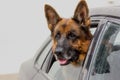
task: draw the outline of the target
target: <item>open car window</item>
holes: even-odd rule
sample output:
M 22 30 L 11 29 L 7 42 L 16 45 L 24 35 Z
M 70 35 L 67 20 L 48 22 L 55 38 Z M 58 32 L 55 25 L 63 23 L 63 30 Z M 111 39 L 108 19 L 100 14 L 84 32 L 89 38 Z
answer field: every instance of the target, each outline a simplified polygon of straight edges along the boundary
M 65 66 L 61 66 L 58 61 L 55 60 L 54 55 L 52 58 L 54 59 L 49 59 L 48 58 L 49 62 L 46 61 L 49 65 L 47 69 L 48 69 L 46 72 L 50 77 L 56 80 L 78 80 L 79 78 L 79 77 L 81 70 L 82 67 L 76 67 L 70 64 Z M 90 30 L 93 36 L 95 32 L 98 25 L 99 21 L 95 22 L 94 24 L 94 21 L 91 25 L 91 26 Z M 53 54 L 51 53 L 53 52 L 49 53 L 49 54 Z

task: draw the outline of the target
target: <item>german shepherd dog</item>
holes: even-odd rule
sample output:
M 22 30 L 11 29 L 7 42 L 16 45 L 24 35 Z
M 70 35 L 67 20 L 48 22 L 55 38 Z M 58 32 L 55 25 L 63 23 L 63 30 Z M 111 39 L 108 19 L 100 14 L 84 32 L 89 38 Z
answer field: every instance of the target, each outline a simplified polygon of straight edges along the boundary
M 61 18 L 55 10 L 56 9 L 53 9 L 50 5 L 46 4 L 45 7 L 45 15 L 47 20 L 48 26 L 49 30 L 50 28 L 51 33 L 51 37 L 53 41 L 52 49 L 53 53 L 54 54 L 56 59 L 59 61 L 60 65 L 66 65 L 72 63 L 70 64 L 77 65 L 82 65 L 79 63 L 83 62 L 85 57 L 87 53 L 88 47 L 92 38 L 92 35 L 89 29 L 90 29 L 90 23 L 89 10 L 87 4 L 85 0 L 81 0 L 77 6 L 75 10 L 74 15 L 73 17 L 69 19 L 63 18 Z

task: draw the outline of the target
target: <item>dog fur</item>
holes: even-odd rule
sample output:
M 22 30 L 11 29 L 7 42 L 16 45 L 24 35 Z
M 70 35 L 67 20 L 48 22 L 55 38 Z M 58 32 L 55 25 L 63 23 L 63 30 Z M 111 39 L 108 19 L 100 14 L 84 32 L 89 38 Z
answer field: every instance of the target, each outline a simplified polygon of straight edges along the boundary
M 75 10 L 74 15 L 73 17 L 69 19 L 63 18 L 61 18 L 55 10 L 55 9 L 50 6 L 51 5 L 46 4 L 45 7 L 45 15 L 47 20 L 48 26 L 49 30 L 50 28 L 51 33 L 51 37 L 53 42 L 52 49 L 53 53 L 58 61 L 59 61 L 61 65 L 66 65 L 70 63 L 72 63 L 74 65 L 82 65 L 79 63 L 83 62 L 87 53 L 88 48 L 92 38 L 92 35 L 90 31 L 90 23 L 89 10 L 87 4 L 85 0 L 81 0 L 78 4 Z

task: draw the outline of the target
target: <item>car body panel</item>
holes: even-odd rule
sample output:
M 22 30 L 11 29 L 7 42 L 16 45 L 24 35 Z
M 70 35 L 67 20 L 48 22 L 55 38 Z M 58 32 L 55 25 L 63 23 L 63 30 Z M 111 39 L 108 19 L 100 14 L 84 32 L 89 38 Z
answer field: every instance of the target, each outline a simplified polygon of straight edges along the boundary
M 90 9 L 90 16 L 93 17 L 98 16 L 96 17 L 102 16 L 107 17 L 111 17 L 120 18 L 120 6 L 112 6 L 110 7 L 106 7 L 96 8 Z
M 34 77 L 34 78 L 31 79 L 33 80 L 53 80 L 48 76 L 47 75 L 47 74 L 40 70 Z
M 19 76 L 20 80 L 33 80 L 33 79 L 37 74 L 39 71 L 41 67 L 42 66 L 39 66 L 35 64 L 38 58 L 46 47 L 51 40 L 51 39 L 52 38 L 48 37 L 45 42 L 46 43 L 42 43 L 44 44 L 39 48 L 41 49 L 38 49 L 38 50 L 33 58 L 28 60 L 21 64 L 21 66 L 19 72 Z
M 27 61 L 22 64 L 19 72 L 19 76 L 20 80 L 32 80 L 32 78 L 39 72 L 35 69 L 34 64 L 34 63 L 33 59 L 31 59 Z

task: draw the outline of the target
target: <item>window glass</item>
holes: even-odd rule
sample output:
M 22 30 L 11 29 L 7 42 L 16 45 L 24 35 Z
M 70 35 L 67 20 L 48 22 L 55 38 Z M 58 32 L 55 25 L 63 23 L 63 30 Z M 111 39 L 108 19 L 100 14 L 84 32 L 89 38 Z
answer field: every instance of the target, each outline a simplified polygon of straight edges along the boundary
M 101 38 L 101 42 L 100 40 L 98 47 L 99 46 L 97 51 L 97 55 L 93 66 L 92 69 L 91 73 L 90 78 L 89 80 L 120 80 L 120 25 L 113 23 L 108 22 L 107 26 L 106 27 L 105 32 Z
M 90 28 L 90 30 L 92 34 L 93 36 L 96 30 L 96 27 L 94 28 Z

